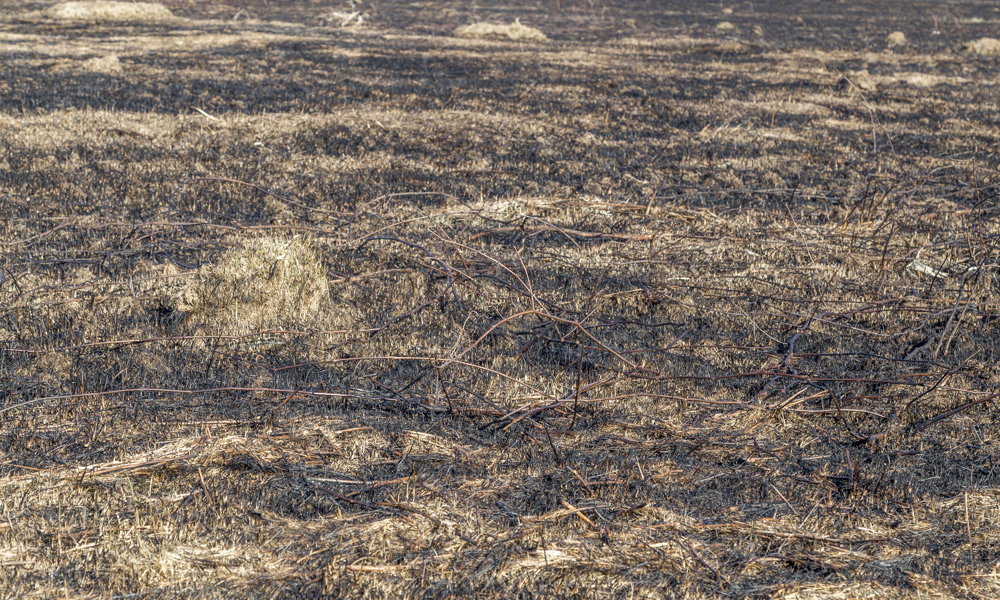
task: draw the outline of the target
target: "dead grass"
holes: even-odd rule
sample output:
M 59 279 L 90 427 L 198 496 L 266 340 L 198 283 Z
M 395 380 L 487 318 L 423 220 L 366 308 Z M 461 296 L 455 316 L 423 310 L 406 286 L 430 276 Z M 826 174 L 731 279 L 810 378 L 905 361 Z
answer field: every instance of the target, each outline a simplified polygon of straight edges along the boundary
M 104 1 L 75 1 L 55 4 L 43 10 L 42 14 L 48 18 L 67 21 L 106 22 L 150 22 L 171 20 L 175 17 L 168 8 L 162 4 L 156 3 Z
M 78 66 L 82 70 L 95 73 L 100 73 L 112 75 L 120 75 L 124 73 L 124 69 L 118 56 L 114 55 L 107 55 L 107 56 L 91 58 L 84 61 Z
M 1000 55 L 1000 40 L 992 38 L 985 37 L 964 44 L 963 50 L 969 53 L 986 56 L 996 56 Z
M 852 71 L 845 74 L 842 84 L 842 88 L 852 91 L 858 91 L 866 93 L 871 93 L 877 91 L 877 83 L 874 77 L 870 74 L 868 70 L 863 70 L 859 71 Z
M 579 43 L 574 36 L 609 26 L 606 14 L 567 10 L 566 29 L 545 46 L 467 43 L 405 29 L 304 27 L 279 34 L 259 17 L 186 22 L 184 30 L 115 24 L 70 28 L 45 22 L 0 21 L 1 38 L 25 51 L 9 53 L 0 75 L 0 586 L 11 597 L 356 598 L 988 598 L 997 597 L 1000 427 L 997 422 L 1000 200 L 993 64 L 952 52 L 894 54 L 817 46 L 831 37 L 809 37 L 812 13 L 785 38 L 780 4 L 755 2 L 756 14 L 769 14 L 767 47 L 646 29 L 658 13 L 633 12 L 637 30 Z M 128 72 L 127 90 L 117 76 L 56 67 L 114 53 Z M 858 6 L 857 25 L 877 42 L 888 5 Z M 381 2 L 372 19 L 383 28 L 394 7 Z M 878 83 L 858 95 L 865 71 Z M 503 6 L 480 18 L 509 18 Z
M 907 45 L 908 41 L 904 32 L 900 31 L 894 31 L 886 36 L 886 43 L 889 48 L 901 47 Z
M 308 328 L 316 322 L 324 309 L 328 309 L 329 291 L 325 269 L 310 242 L 300 237 L 263 236 L 243 240 L 214 263 L 203 267 L 174 302 L 186 325 L 194 331 L 216 335 L 242 335 L 266 329 Z
M 521 24 L 519 20 L 511 24 L 477 23 L 456 28 L 451 34 L 456 37 L 480 39 L 487 38 L 501 39 L 515 41 L 544 42 L 548 40 L 547 36 L 543 33 L 539 29 Z

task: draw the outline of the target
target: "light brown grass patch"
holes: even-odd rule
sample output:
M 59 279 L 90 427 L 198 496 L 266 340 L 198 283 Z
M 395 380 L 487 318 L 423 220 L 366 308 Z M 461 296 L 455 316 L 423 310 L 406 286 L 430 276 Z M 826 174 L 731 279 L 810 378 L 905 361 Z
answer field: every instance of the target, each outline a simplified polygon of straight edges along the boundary
M 91 58 L 81 64 L 81 69 L 91 72 L 109 74 L 120 74 L 124 72 L 118 55 L 107 55 L 107 56 Z
M 227 253 L 216 263 L 205 267 L 185 290 L 177 305 L 187 316 L 187 322 L 192 326 L 213 332 L 238 335 L 265 328 L 293 327 L 299 330 L 315 320 L 330 291 L 323 266 L 309 242 L 300 237 L 289 238 L 266 236 L 250 239 Z
M 456 37 L 480 39 L 486 38 L 505 39 L 515 41 L 529 41 L 536 42 L 547 41 L 548 37 L 538 29 L 520 24 L 519 19 L 510 24 L 496 24 L 482 22 L 456 28 L 451 35 Z
M 866 68 L 865 70 L 853 71 L 846 73 L 842 81 L 847 86 L 842 86 L 852 90 L 855 85 L 857 89 L 863 92 L 873 92 L 877 90 L 877 82 Z
M 986 56 L 996 56 L 1000 55 L 1000 40 L 993 38 L 984 37 L 967 43 L 962 47 L 964 51 L 969 53 Z
M 886 36 L 886 43 L 890 48 L 903 46 L 907 44 L 907 39 L 905 35 L 902 31 L 895 31 Z
M 69 21 L 102 21 L 135 22 L 160 21 L 174 19 L 172 12 L 164 4 L 155 3 L 103 1 L 81 2 L 67 2 L 56 4 L 42 11 L 43 15 L 50 18 Z

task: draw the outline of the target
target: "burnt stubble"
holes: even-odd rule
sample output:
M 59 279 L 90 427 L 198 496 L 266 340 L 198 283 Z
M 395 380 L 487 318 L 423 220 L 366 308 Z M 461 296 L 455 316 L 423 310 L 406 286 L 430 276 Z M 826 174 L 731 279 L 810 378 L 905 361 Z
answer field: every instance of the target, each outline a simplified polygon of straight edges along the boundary
M 172 0 L 173 20 L 88 22 L 52 18 L 43 2 L 0 3 L 0 588 L 10 597 L 474 597 L 989 598 L 998 592 L 997 418 L 998 57 L 964 50 L 967 41 L 1000 37 L 1000 14 L 990 2 L 495 2 L 194 3 Z M 453 37 L 459 25 L 517 22 L 543 31 L 548 41 Z M 907 44 L 887 47 L 893 31 L 904 31 Z

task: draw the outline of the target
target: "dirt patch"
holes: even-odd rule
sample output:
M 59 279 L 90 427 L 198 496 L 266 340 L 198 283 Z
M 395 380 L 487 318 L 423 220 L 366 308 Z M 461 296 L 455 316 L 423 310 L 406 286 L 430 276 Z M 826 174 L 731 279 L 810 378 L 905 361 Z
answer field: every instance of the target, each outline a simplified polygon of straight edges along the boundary
M 1000 352 L 1000 161 L 994 62 L 955 50 L 992 26 L 936 16 L 940 2 L 752 3 L 722 14 L 718 3 L 622 1 L 613 3 L 348 2 L 342 19 L 314 2 L 166 3 L 176 21 L 80 22 L 36 18 L 38 3 L 9 0 L 0 13 L 0 576 L 10 597 L 283 598 L 826 598 L 997 598 L 1000 426 L 996 418 Z M 547 43 L 466 40 L 449 35 L 463 22 L 509 23 L 518 17 L 546 32 Z M 886 49 L 885 32 L 916 32 L 903 53 Z M 951 2 L 947 14 L 974 14 L 981 6 Z M 113 55 L 123 72 L 89 67 Z M 357 12 L 366 26 L 340 25 Z M 737 29 L 715 30 L 721 17 Z

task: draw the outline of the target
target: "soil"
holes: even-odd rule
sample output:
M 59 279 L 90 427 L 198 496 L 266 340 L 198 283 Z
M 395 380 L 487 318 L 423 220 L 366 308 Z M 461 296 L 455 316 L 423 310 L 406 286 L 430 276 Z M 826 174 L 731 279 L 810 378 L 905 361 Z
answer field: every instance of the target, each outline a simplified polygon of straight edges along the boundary
M 692 598 L 991 598 L 1000 593 L 1000 429 L 997 418 L 1000 221 L 1000 61 L 963 50 L 969 41 L 1000 37 L 1000 11 L 993 2 L 705 2 L 562 0 L 527 2 L 165 2 L 175 19 L 88 22 L 53 18 L 48 3 L 0 0 L 0 590 L 10 597 L 257 598 L 611 597 Z M 517 23 L 539 29 L 547 40 L 454 37 L 460 25 Z

